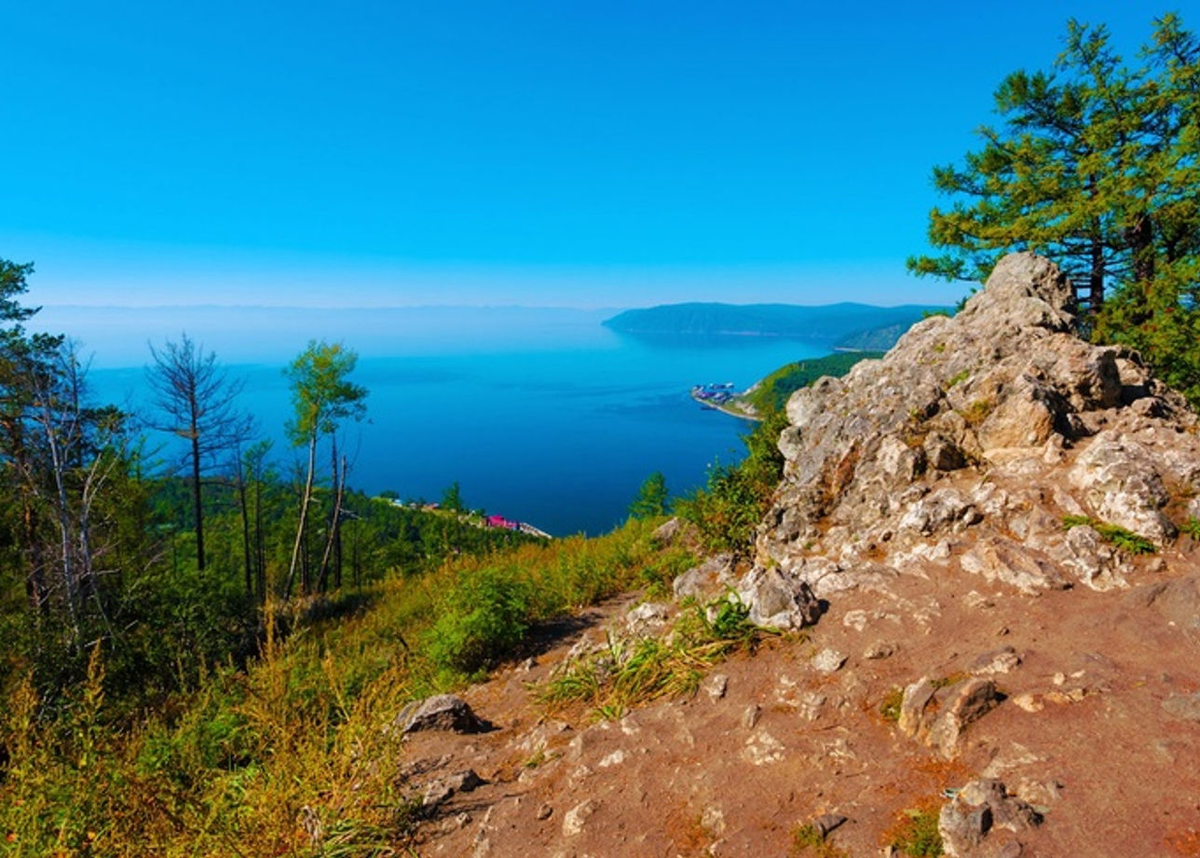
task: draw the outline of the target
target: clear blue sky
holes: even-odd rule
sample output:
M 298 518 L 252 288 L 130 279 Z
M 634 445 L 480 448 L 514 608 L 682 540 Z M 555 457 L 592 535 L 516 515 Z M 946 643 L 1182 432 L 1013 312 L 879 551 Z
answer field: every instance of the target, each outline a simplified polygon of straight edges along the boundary
M 973 129 L 990 118 L 991 92 L 1005 73 L 1048 65 L 1059 50 L 1067 17 L 1108 24 L 1127 53 L 1149 36 L 1151 18 L 1174 8 L 1193 29 L 1200 25 L 1196 0 L 1159 7 L 1133 2 L 840 2 L 563 2 L 224 2 L 39 2 L 4 4 L 0 86 L 0 257 L 37 263 L 30 298 L 41 303 L 146 304 L 229 303 L 307 305 L 508 304 L 618 307 L 684 300 L 895 303 L 954 300 L 963 289 L 906 277 L 902 259 L 923 249 L 932 164 L 953 161 L 974 144 Z

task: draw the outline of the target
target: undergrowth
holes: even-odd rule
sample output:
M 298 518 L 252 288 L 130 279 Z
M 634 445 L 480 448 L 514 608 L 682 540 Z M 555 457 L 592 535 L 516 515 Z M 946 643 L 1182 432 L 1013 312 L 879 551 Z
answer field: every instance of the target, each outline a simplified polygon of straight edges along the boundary
M 618 719 L 632 708 L 663 696 L 681 696 L 695 693 L 706 669 L 736 652 L 753 650 L 767 631 L 749 621 L 747 607 L 730 594 L 705 607 L 695 603 L 686 604 L 668 636 L 626 639 L 610 635 L 600 650 L 570 662 L 552 678 L 533 689 L 536 701 L 551 708 L 571 703 L 582 703 L 590 707 L 598 720 Z
M 282 611 L 270 606 L 263 614 L 263 642 L 259 656 L 243 669 L 229 665 L 202 675 L 192 692 L 176 694 L 133 726 L 113 712 L 104 698 L 105 644 L 92 646 L 86 680 L 52 711 L 45 708 L 30 677 L 14 677 L 0 692 L 0 852 L 6 856 L 221 856 L 396 856 L 405 854 L 421 805 L 401 776 L 405 755 L 393 720 L 405 702 L 459 686 L 501 660 L 520 655 L 538 625 L 632 588 L 660 582 L 687 562 L 686 551 L 657 549 L 649 538 L 654 522 L 633 522 L 606 537 L 524 545 L 483 557 L 462 557 L 427 575 L 387 581 L 372 588 L 363 611 L 318 613 L 305 620 L 293 619 L 286 641 L 275 630 Z M 726 619 L 715 624 L 736 637 L 739 625 Z M 713 651 L 731 644 L 714 641 Z
M 1123 527 L 1080 515 L 1068 515 L 1063 518 L 1064 529 L 1068 530 L 1078 526 L 1091 526 L 1107 542 L 1117 548 L 1136 555 L 1154 553 L 1156 549 L 1153 542 Z
M 887 842 L 891 847 L 912 858 L 936 858 L 943 855 L 944 846 L 938 827 L 940 808 L 935 802 L 929 802 L 916 807 L 905 810 L 894 825 L 886 833 Z
M 799 827 L 793 835 L 791 856 L 815 856 L 815 858 L 848 858 L 848 853 L 834 846 L 826 840 L 817 827 L 811 823 Z

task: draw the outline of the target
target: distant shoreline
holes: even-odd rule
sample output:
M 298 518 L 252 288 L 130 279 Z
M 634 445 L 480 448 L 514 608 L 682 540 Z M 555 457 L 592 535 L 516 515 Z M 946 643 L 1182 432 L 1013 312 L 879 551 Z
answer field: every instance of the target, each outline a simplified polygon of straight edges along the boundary
M 694 391 L 689 395 L 694 401 L 709 409 L 719 411 L 727 415 L 737 418 L 754 422 L 761 422 L 762 418 L 756 415 L 733 409 L 727 404 L 715 404 L 698 397 Z M 740 400 L 745 394 L 745 392 L 734 394 L 732 401 Z

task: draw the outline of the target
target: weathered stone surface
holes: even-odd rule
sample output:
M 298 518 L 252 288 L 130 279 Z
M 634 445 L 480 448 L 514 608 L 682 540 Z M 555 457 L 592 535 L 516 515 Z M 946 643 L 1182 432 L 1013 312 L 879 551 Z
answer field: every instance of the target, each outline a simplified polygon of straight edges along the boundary
M 980 540 L 960 558 L 960 565 L 964 571 L 982 576 L 988 582 L 997 581 L 1009 585 L 1028 595 L 1034 595 L 1043 590 L 1066 588 L 1069 583 L 1063 574 L 1046 558 L 1026 549 L 1014 541 L 1000 536 Z
M 979 847 L 995 829 L 1006 829 L 1016 834 L 1041 824 L 1043 818 L 1027 802 L 1009 795 L 1004 784 L 996 779 L 980 779 L 968 783 L 941 810 L 939 816 L 939 832 L 942 836 L 944 853 L 951 858 L 965 858 L 980 854 Z M 995 850 L 988 850 L 990 855 L 1013 854 L 1011 842 Z M 1021 855 L 1019 845 L 1015 854 Z
M 1094 439 L 1090 447 L 1078 457 L 1069 474 L 1070 481 L 1082 494 L 1099 519 L 1128 529 L 1162 546 L 1174 538 L 1177 532 L 1174 525 L 1161 510 L 1170 499 L 1152 454 L 1144 445 L 1107 430 Z
M 1119 551 L 1105 541 L 1095 529 L 1085 524 L 1071 528 L 1064 543 L 1070 556 L 1063 562 L 1085 585 L 1095 590 L 1102 591 L 1128 587 L 1123 559 Z
M 930 709 L 936 689 L 929 677 L 924 677 L 904 689 L 897 727 L 902 733 L 912 738 L 922 738 L 928 729 L 928 719 L 926 713 Z
M 681 520 L 677 517 L 673 517 L 666 522 L 655 529 L 651 535 L 651 539 L 659 545 L 663 546 L 672 545 L 680 535 L 683 528 Z
M 818 652 L 812 660 L 812 665 L 818 672 L 829 674 L 838 671 L 844 664 L 846 660 L 846 655 L 834 649 L 827 647 Z
M 1200 493 L 1200 437 L 1193 431 L 1197 421 L 1180 396 L 1153 379 L 1134 352 L 1092 345 L 1075 336 L 1070 284 L 1054 264 L 1032 254 L 1014 254 L 1000 260 L 986 286 L 954 318 L 936 317 L 915 324 L 882 360 L 860 362 L 842 379 L 824 379 L 793 394 L 786 407 L 790 425 L 779 438 L 785 476 L 756 538 L 757 563 L 807 581 L 819 598 L 834 599 L 844 590 L 863 587 L 867 579 L 857 573 L 866 564 L 919 575 L 935 543 L 945 546 L 939 561 L 1031 594 L 1079 582 L 1099 591 L 1124 586 L 1131 571 L 1122 557 L 1084 531 L 1065 536 L 1061 515 L 1087 515 L 1124 527 L 1166 546 L 1176 529 L 1164 513 L 1173 491 L 1186 497 Z M 837 575 L 820 568 L 822 556 L 838 565 Z M 871 585 L 886 592 L 888 579 L 875 579 Z M 977 473 L 975 489 L 963 477 Z M 998 477 L 1001 487 L 983 482 Z
M 820 605 L 808 584 L 785 574 L 778 569 L 755 567 L 744 576 L 737 588 L 737 595 L 749 609 L 749 619 L 759 625 L 787 630 L 796 630 L 816 622 L 820 615 Z
M 458 793 L 471 792 L 486 782 L 472 769 L 467 769 L 431 781 L 425 788 L 421 804 L 427 809 L 436 807 Z
M 1009 645 L 990 652 L 980 654 L 972 662 L 969 669 L 973 675 L 993 675 L 1009 673 L 1021 664 L 1021 659 L 1014 648 Z
M 903 695 L 897 727 L 902 733 L 935 749 L 948 758 L 955 756 L 959 748 L 959 739 L 968 726 L 976 721 L 996 706 L 999 700 L 994 683 L 989 679 L 971 677 L 941 688 L 927 676 L 906 687 Z
M 565 814 L 562 825 L 562 832 L 564 837 L 573 837 L 579 835 L 584 829 L 588 819 L 601 807 L 597 801 L 589 799 L 576 805 Z
M 947 689 L 936 717 L 930 726 L 926 742 L 948 758 L 955 756 L 958 750 L 960 737 L 967 727 L 995 708 L 999 701 L 993 680 L 974 677 L 962 681 Z
M 733 573 L 733 560 L 729 554 L 722 554 L 707 559 L 700 565 L 686 571 L 675 578 L 673 584 L 673 593 L 678 600 L 689 597 L 703 600 L 732 585 L 735 581 Z
M 631 608 L 626 614 L 625 621 L 628 632 L 633 637 L 654 637 L 665 628 L 670 614 L 669 606 L 663 603 L 643 602 Z
M 454 695 L 446 694 L 431 697 L 424 700 L 411 703 L 402 708 L 393 723 L 399 726 L 403 735 L 425 730 L 437 730 L 461 733 L 472 733 L 483 732 L 491 729 L 491 725 L 477 717 L 465 701 Z

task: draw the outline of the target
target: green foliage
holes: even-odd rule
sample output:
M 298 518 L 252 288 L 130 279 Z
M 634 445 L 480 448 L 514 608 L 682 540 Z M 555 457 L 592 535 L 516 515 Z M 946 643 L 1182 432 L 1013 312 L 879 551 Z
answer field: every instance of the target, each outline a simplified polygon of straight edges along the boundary
M 1069 515 L 1063 517 L 1064 529 L 1068 530 L 1077 526 L 1088 526 L 1093 528 L 1105 541 L 1126 552 L 1137 555 L 1154 553 L 1156 548 L 1153 542 L 1127 529 L 1117 525 L 1100 521 L 1087 516 Z
M 530 585 L 508 569 L 486 568 L 472 573 L 468 580 L 462 580 L 449 593 L 444 603 L 439 606 L 439 617 L 426 636 L 426 651 L 437 668 L 469 675 L 490 668 L 513 654 L 527 633 L 531 596 Z
M 816 826 L 810 823 L 799 827 L 793 834 L 791 854 L 795 856 L 813 855 L 817 858 L 846 858 L 847 853 L 843 850 L 837 848 L 827 841 Z
M 1200 519 L 1192 517 L 1179 528 L 1182 532 L 1194 540 L 1200 541 Z
M 693 694 L 698 688 L 705 669 L 736 652 L 753 650 L 768 631 L 756 626 L 748 620 L 748 609 L 734 595 L 728 595 L 706 607 L 694 603 L 677 615 L 672 631 L 663 637 L 648 637 L 629 640 L 609 636 L 605 649 L 565 664 L 550 680 L 534 688 L 535 699 L 550 707 L 576 702 L 587 704 L 598 719 L 611 720 L 621 717 L 631 708 L 661 697 Z
M 769 414 L 782 410 L 791 394 L 824 376 L 842 377 L 860 360 L 882 358 L 883 352 L 840 352 L 818 358 L 808 359 L 785 365 L 764 378 L 745 396 L 760 414 Z
M 754 531 L 768 508 L 770 499 L 782 475 L 783 458 L 777 447 L 778 435 L 788 425 L 785 413 L 772 412 L 749 434 L 742 437 L 748 451 L 745 458 L 735 466 L 716 464 L 710 468 L 706 487 L 677 502 L 679 516 L 695 525 L 705 550 L 715 553 L 726 552 L 744 556 L 749 553 Z
M 894 687 L 885 695 L 878 708 L 880 715 L 887 721 L 895 723 L 899 720 L 903 701 L 904 691 L 902 688 Z
M 455 481 L 448 486 L 443 493 L 442 499 L 440 505 L 442 509 L 452 512 L 462 512 L 465 508 L 462 497 L 459 483 Z
M 1108 30 L 1069 21 L 1065 48 L 1050 73 L 1018 71 L 1006 77 L 994 95 L 1001 126 L 981 128 L 982 149 L 966 154 L 962 166 L 939 166 L 932 171 L 936 188 L 951 198 L 951 207 L 930 212 L 929 242 L 941 255 L 910 257 L 907 267 L 916 274 L 983 281 L 1001 255 L 1014 250 L 1034 250 L 1053 258 L 1090 293 L 1094 339 L 1134 346 L 1158 375 L 1200 404 L 1200 359 L 1196 347 L 1200 324 L 1200 200 L 1194 192 L 1200 180 L 1200 43 L 1175 14 L 1167 14 L 1155 21 L 1153 37 L 1139 54 L 1140 65 L 1130 67 L 1110 48 Z
M 647 477 L 640 487 L 637 494 L 629 507 L 629 515 L 634 518 L 641 519 L 656 517 L 666 515 L 669 509 L 669 495 L 664 474 L 656 470 Z
M 931 804 L 906 811 L 891 840 L 891 846 L 911 858 L 937 858 L 944 854 L 943 842 L 938 829 L 939 809 L 936 804 Z

